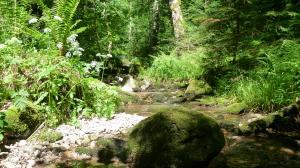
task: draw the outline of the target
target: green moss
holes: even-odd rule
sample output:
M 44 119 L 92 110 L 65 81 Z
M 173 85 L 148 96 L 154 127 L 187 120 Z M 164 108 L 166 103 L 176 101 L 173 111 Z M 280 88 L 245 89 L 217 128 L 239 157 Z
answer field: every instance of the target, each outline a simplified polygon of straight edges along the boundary
M 98 150 L 98 149 L 91 148 L 87 147 L 77 147 L 75 150 L 76 153 L 80 154 L 84 154 L 92 156 L 97 156 Z
M 176 109 L 170 108 L 168 112 L 160 112 L 144 120 L 137 125 L 130 134 L 129 141 L 129 148 L 131 156 L 134 156 L 135 167 L 142 167 L 146 165 L 149 167 L 166 166 L 174 165 L 180 167 L 192 167 L 196 165 L 206 165 L 208 161 L 218 154 L 224 145 L 224 136 L 216 122 L 200 113 L 194 112 L 188 112 L 182 109 Z
M 208 97 L 204 97 L 200 99 L 195 99 L 199 102 L 201 103 L 199 104 L 212 106 L 215 105 L 228 105 L 226 104 L 230 103 L 231 100 L 228 98 L 222 97 L 218 97 L 206 96 Z
M 63 135 L 59 132 L 53 131 L 55 130 L 48 129 L 47 130 L 43 130 L 35 137 L 39 140 L 42 141 L 46 141 L 52 143 L 62 139 L 63 137 Z
M 107 164 L 109 164 L 112 162 L 112 158 L 116 158 L 122 162 L 124 163 L 127 161 L 128 155 L 127 144 L 123 139 L 113 138 L 100 138 L 96 143 L 98 151 L 99 162 Z
M 238 132 L 234 132 L 240 135 L 248 135 L 254 132 L 251 131 L 251 129 L 248 125 L 248 123 L 243 123 L 243 124 L 239 126 L 237 130 L 236 131 Z
M 113 144 L 112 139 L 108 139 L 102 138 L 98 140 L 97 139 L 96 145 L 99 147 L 111 146 L 112 148 L 114 146 L 114 142 Z
M 226 107 L 223 111 L 226 112 L 234 114 L 238 114 L 244 112 L 242 111 L 246 110 L 247 106 L 245 103 L 236 103 L 232 104 Z
M 6 118 L 5 119 L 8 125 L 7 126 L 8 131 L 13 134 L 24 134 L 27 130 L 28 132 L 28 126 L 20 120 L 20 115 L 21 115 L 20 111 L 16 108 L 15 107 L 11 107 L 4 113 L 6 114 Z
M 212 93 L 213 90 L 212 89 L 210 85 L 206 82 L 202 80 L 198 80 L 192 79 L 191 81 L 190 79 L 189 86 L 187 88 L 185 92 L 185 96 L 186 96 L 188 100 L 193 100 L 193 99 L 198 97 L 202 95 L 206 95 Z
M 121 100 L 122 103 L 127 104 L 131 104 L 135 103 L 139 104 L 141 101 L 140 99 L 137 95 L 126 92 L 119 90 L 118 92 L 120 96 Z
M 189 85 L 185 93 L 188 94 L 195 94 L 199 95 L 200 94 L 208 94 L 212 92 L 212 88 L 204 81 L 200 80 L 196 80 L 192 79 L 194 80 L 190 80 Z

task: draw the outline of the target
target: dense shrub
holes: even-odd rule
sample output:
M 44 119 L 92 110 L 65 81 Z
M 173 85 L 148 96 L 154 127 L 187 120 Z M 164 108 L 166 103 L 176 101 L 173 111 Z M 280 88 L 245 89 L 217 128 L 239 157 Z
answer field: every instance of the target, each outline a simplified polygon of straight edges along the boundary
M 2 89 L 0 96 L 0 102 L 12 102 L 14 107 L 17 108 L 17 112 L 20 119 L 27 124 L 29 128 L 33 129 L 36 125 L 44 120 L 51 124 L 55 124 L 65 121 L 70 121 L 71 118 L 75 118 L 82 114 L 89 116 L 93 115 L 110 117 L 119 104 L 119 99 L 115 88 L 106 85 L 95 79 L 88 79 L 84 78 L 83 67 L 79 61 L 75 58 L 71 59 L 59 56 L 58 51 L 45 50 L 35 51 L 27 50 L 20 45 L 14 46 L 7 46 L 7 48 L 0 50 L 2 57 L 0 58 L 2 63 L 0 66 L 1 81 L 0 86 Z

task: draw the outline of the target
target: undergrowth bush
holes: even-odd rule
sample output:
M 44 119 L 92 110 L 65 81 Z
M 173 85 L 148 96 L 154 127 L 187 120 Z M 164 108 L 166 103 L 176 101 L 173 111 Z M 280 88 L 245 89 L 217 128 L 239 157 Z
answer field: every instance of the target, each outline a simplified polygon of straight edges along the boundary
M 1 142 L 4 138 L 4 134 L 3 136 L 4 130 L 7 124 L 5 120 L 5 113 L 1 112 L 0 113 L 0 140 Z
M 27 50 L 20 45 L 15 46 L 9 46 L 0 50 L 1 58 L 0 70 L 1 78 L 0 86 L 1 90 L 0 98 L 0 102 L 13 102 L 13 107 L 17 109 L 19 118 L 22 122 L 26 123 L 29 129 L 34 129 L 37 125 L 45 120 L 51 125 L 77 118 L 79 115 L 92 116 L 94 115 L 110 117 L 118 105 L 120 100 L 118 96 L 115 88 L 106 85 L 95 79 L 90 79 L 84 78 L 82 62 L 81 64 L 76 58 L 69 59 L 65 57 L 61 57 L 58 50 L 41 50 L 39 51 Z
M 100 116 L 104 116 L 110 118 L 115 110 L 117 109 L 120 104 L 121 99 L 119 95 L 118 94 L 118 89 L 115 87 L 106 85 L 98 80 L 93 78 L 85 78 L 87 79 L 83 79 L 83 91 L 84 97 L 83 97 L 85 108 L 83 112 L 83 115 L 88 116 L 95 115 Z
M 154 60 L 150 68 L 149 68 L 145 70 L 140 74 L 145 77 L 156 82 L 164 82 L 181 81 L 185 81 L 190 79 L 194 79 L 200 77 L 203 73 L 202 63 L 202 59 L 205 57 L 205 53 L 203 49 L 199 49 L 199 50 L 191 52 L 187 52 L 180 56 L 177 56 L 174 52 L 169 55 L 162 53 L 157 57 Z

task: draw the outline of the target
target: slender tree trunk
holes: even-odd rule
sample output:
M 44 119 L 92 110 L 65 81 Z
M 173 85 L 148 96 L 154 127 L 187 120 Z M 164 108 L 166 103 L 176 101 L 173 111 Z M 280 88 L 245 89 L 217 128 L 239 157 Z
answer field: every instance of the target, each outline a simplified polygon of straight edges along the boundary
M 129 16 L 130 14 L 129 18 L 128 33 L 128 40 L 131 45 L 132 39 L 132 34 L 133 28 L 133 24 L 132 9 L 132 4 L 131 0 L 129 2 Z
M 160 16 L 160 0 L 155 0 L 152 7 L 152 17 L 150 21 L 150 30 L 149 41 L 149 45 L 151 49 L 151 50 L 157 45 L 158 39 L 159 28 Z
M 185 31 L 183 25 L 183 18 L 181 10 L 181 1 L 179 0 L 169 0 L 169 3 L 172 14 L 173 26 L 174 30 L 174 34 L 176 38 L 180 38 L 184 33 Z
M 234 32 L 234 39 L 235 37 L 234 42 L 234 53 L 233 62 L 236 62 L 237 52 L 238 54 L 238 49 L 240 38 L 240 25 L 241 27 L 240 23 L 241 25 L 240 21 L 241 23 L 240 18 L 240 13 L 239 11 L 236 15 L 236 28 Z
M 112 34 L 110 30 L 110 26 L 108 22 L 106 22 L 107 30 L 108 40 L 109 38 L 108 47 L 107 45 L 108 54 L 111 54 L 112 52 L 112 44 L 113 46 L 112 38 Z

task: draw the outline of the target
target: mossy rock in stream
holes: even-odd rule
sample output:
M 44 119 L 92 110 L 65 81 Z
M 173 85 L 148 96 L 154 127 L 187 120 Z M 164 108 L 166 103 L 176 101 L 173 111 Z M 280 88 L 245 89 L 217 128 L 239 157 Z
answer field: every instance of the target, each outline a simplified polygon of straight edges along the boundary
M 119 90 L 118 92 L 121 98 L 121 102 L 125 104 L 138 104 L 142 103 L 142 99 L 141 101 L 140 98 L 136 95 L 133 93 L 126 92 Z
M 185 92 L 185 95 L 188 100 L 192 100 L 201 96 L 202 95 L 206 95 L 212 93 L 212 89 L 210 85 L 206 82 L 202 80 L 197 80 L 194 79 L 190 80 L 189 84 Z
M 199 99 L 197 99 L 195 100 L 201 104 L 201 105 L 212 106 L 220 105 L 223 106 L 230 104 L 230 103 L 232 100 L 228 97 L 220 97 L 208 96 L 204 96 Z
M 298 121 L 297 123 L 297 118 L 300 113 L 300 105 L 297 103 L 286 107 L 278 111 L 270 113 L 256 120 L 249 122 L 247 126 L 248 130 L 246 130 L 247 132 L 256 133 L 261 132 L 265 132 L 267 128 L 271 128 L 280 131 L 292 131 L 296 130 L 296 131 L 300 129 L 300 125 Z
M 99 162 L 107 164 L 111 163 L 113 158 L 119 160 L 119 161 L 124 163 L 127 161 L 128 153 L 127 148 L 127 144 L 124 140 L 116 138 L 102 138 L 98 140 L 97 140 L 96 144 L 98 149 L 98 153 L 97 154 L 99 158 Z
M 246 110 L 248 106 L 244 103 L 234 103 L 224 108 L 223 111 L 226 112 L 233 114 L 240 114 L 246 111 Z
M 62 133 L 56 131 L 51 129 L 45 129 L 43 130 L 38 134 L 33 138 L 35 138 L 40 141 L 45 142 L 45 141 L 48 142 L 53 143 L 59 140 L 63 139 L 63 137 Z
M 224 136 L 218 124 L 212 119 L 203 115 L 203 114 L 196 112 L 188 112 L 184 110 L 179 110 L 171 109 L 167 112 L 160 112 L 142 121 L 130 132 L 128 144 L 131 161 L 133 167 L 152 167 L 202 167 L 207 165 L 221 150 L 225 144 Z

